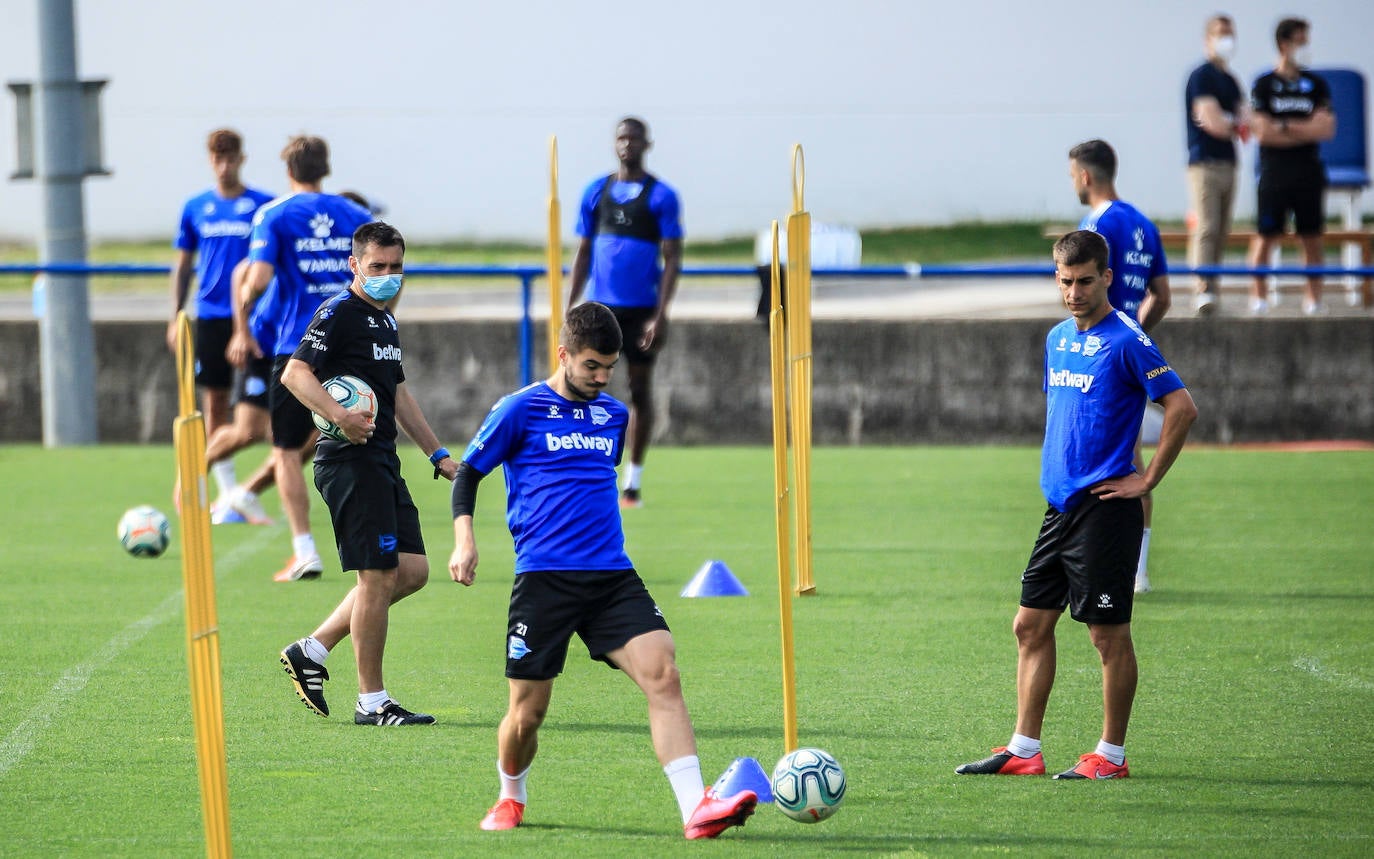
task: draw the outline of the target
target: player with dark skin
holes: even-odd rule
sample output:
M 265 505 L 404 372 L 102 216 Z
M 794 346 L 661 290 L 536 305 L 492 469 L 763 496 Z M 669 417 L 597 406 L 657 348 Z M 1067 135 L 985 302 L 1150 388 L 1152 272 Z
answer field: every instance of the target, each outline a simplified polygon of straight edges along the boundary
M 652 398 L 653 363 L 628 361 L 625 364 L 629 391 L 630 413 L 628 431 L 630 464 L 643 464 L 652 433 L 654 420 Z M 639 332 L 637 345 L 646 353 L 656 353 L 666 340 L 668 325 L 668 309 L 675 295 L 682 262 L 682 239 L 664 237 L 659 244 L 662 261 L 662 272 L 658 286 L 656 308 Z M 616 128 L 615 149 L 619 165 L 616 177 L 617 182 L 642 182 L 649 176 L 644 165 L 645 155 L 652 146 L 646 127 L 636 119 L 625 119 Z M 576 305 L 582 296 L 591 273 L 594 236 L 583 236 L 579 244 L 572 267 L 568 307 Z

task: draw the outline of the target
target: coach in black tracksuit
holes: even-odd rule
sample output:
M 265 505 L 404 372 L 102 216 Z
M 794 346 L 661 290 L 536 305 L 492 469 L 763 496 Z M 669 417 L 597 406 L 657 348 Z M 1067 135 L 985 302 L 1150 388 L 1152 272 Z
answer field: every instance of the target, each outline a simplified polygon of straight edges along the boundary
M 354 276 L 350 289 L 322 304 L 282 374 L 282 382 L 310 409 L 338 425 L 348 441 L 337 441 L 321 436 L 315 456 L 315 483 L 330 510 L 342 569 L 357 571 L 357 584 L 313 634 L 282 651 L 282 661 L 304 703 L 320 715 L 329 714 L 322 690 L 325 655 L 351 631 L 358 669 L 359 694 L 355 723 L 381 725 L 433 723 L 433 716 L 407 711 L 390 698 L 383 683 L 382 666 L 390 605 L 424 587 L 429 573 L 417 510 L 402 478 L 396 444 L 398 425 L 427 454 L 439 475 L 452 480 L 458 466 L 442 447 L 406 386 L 397 324 L 388 306 L 401 289 L 405 240 L 392 225 L 371 221 L 354 232 L 349 267 Z M 370 384 L 377 398 L 377 414 L 349 413 L 326 392 L 321 382 L 342 374 L 355 375 Z

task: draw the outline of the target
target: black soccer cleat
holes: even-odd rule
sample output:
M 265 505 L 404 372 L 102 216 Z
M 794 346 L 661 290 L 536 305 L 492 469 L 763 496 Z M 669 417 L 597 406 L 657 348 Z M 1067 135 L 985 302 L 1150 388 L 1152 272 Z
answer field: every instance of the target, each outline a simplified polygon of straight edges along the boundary
M 309 658 L 298 640 L 280 652 L 280 661 L 291 680 L 301 701 L 312 711 L 323 717 L 329 716 L 329 709 L 323 694 L 323 681 L 329 680 L 329 674 L 324 665 Z
M 436 721 L 432 715 L 411 712 L 402 707 L 393 700 L 389 699 L 384 702 L 382 706 L 371 712 L 364 711 L 359 704 L 355 709 L 354 718 L 355 724 L 384 726 L 432 724 Z
M 1019 757 L 1008 751 L 1006 747 L 996 747 L 990 757 L 958 766 L 955 770 L 956 774 L 1008 775 L 1043 775 L 1046 771 L 1042 753 L 1038 752 L 1033 756 L 1025 758 Z

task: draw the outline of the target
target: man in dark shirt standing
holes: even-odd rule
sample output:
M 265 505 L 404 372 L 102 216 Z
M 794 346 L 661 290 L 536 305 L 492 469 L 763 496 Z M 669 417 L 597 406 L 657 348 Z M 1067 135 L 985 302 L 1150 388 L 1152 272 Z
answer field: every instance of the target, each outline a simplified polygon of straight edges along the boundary
M 397 323 L 388 308 L 402 287 L 404 240 L 396 229 L 382 222 L 369 222 L 354 231 L 348 265 L 354 277 L 349 289 L 327 300 L 319 308 L 282 371 L 281 382 L 305 407 L 335 423 L 347 439 L 342 441 L 320 436 L 315 455 L 315 482 L 330 511 L 342 570 L 356 570 L 357 584 L 312 634 L 285 647 L 280 658 L 302 701 L 319 716 L 329 715 L 322 688 L 329 675 L 323 663 L 331 649 L 351 633 L 357 666 L 359 695 L 353 718 L 356 724 L 391 726 L 434 723 L 434 717 L 404 709 L 389 696 L 383 683 L 382 668 L 390 605 L 423 588 L 429 573 L 417 510 L 401 474 L 396 445 L 398 427 L 418 445 L 435 467 L 434 474 L 452 480 L 458 467 L 438 441 L 406 385 Z M 376 395 L 376 412 L 348 412 L 324 389 L 322 382 L 345 373 L 365 380 Z
M 1240 85 L 1227 67 L 1235 52 L 1235 32 L 1233 20 L 1225 14 L 1217 14 L 1208 19 L 1205 30 L 1206 61 L 1190 73 L 1185 90 L 1185 105 L 1190 207 L 1196 218 L 1188 238 L 1188 262 L 1191 267 L 1221 264 L 1230 230 L 1236 180 L 1237 158 L 1234 139 L 1248 139 L 1247 111 Z M 1213 277 L 1198 277 L 1194 305 L 1198 315 L 1210 315 L 1215 311 L 1219 298 L 1217 279 Z
M 1250 265 L 1263 266 L 1276 238 L 1284 232 L 1289 212 L 1293 214 L 1295 233 L 1300 237 L 1307 267 L 1322 265 L 1325 171 L 1319 152 L 1319 144 L 1334 137 L 1336 126 L 1329 87 L 1322 78 L 1306 70 L 1309 63 L 1309 23 L 1300 18 L 1284 18 L 1274 32 L 1280 59 L 1275 69 L 1257 78 L 1251 92 L 1254 134 L 1260 145 L 1257 220 L 1257 237 L 1250 250 Z M 1310 316 L 1321 312 L 1321 277 L 1308 277 L 1303 311 Z M 1251 313 L 1262 316 L 1269 309 L 1265 277 L 1256 276 L 1253 283 Z

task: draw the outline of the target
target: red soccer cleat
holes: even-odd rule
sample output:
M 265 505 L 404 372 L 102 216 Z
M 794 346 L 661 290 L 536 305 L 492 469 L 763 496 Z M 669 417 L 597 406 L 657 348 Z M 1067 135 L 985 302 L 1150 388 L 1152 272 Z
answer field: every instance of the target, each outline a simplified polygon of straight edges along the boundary
M 992 755 L 984 759 L 959 766 L 954 771 L 958 774 L 1028 775 L 1043 775 L 1046 771 L 1043 755 L 1039 752 L 1030 757 L 1021 757 L 1010 753 L 1005 746 L 994 748 Z
M 756 793 L 749 790 L 743 790 L 729 797 L 719 798 L 709 788 L 684 827 L 684 834 L 687 839 L 714 838 L 721 834 L 727 828 L 744 825 L 746 819 L 754 813 L 758 800 Z
M 1129 777 L 1129 769 L 1125 761 L 1120 765 L 1116 765 L 1102 755 L 1095 753 L 1089 753 L 1081 756 L 1077 765 L 1071 769 L 1055 775 L 1053 779 L 1083 779 L 1098 780 L 1124 778 Z
M 511 798 L 504 798 L 492 807 L 480 823 L 480 829 L 488 831 L 497 831 L 513 829 L 520 825 L 522 821 L 525 804 Z

